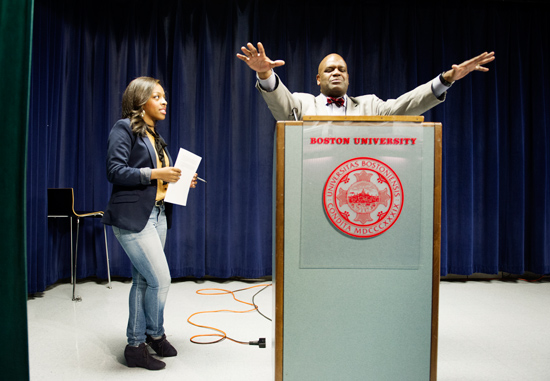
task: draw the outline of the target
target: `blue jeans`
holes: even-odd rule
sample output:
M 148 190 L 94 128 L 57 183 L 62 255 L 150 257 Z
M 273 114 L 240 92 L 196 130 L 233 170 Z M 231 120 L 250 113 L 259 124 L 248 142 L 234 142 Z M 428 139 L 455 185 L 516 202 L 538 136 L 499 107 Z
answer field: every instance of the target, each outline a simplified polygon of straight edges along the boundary
M 146 341 L 146 334 L 155 337 L 164 335 L 164 307 L 171 279 L 168 265 L 164 250 L 167 228 L 164 206 L 155 206 L 144 229 L 139 232 L 126 230 L 113 226 L 113 231 L 118 240 L 132 262 L 132 273 L 133 279 L 129 299 L 129 317 L 127 330 L 128 344 L 135 347 Z

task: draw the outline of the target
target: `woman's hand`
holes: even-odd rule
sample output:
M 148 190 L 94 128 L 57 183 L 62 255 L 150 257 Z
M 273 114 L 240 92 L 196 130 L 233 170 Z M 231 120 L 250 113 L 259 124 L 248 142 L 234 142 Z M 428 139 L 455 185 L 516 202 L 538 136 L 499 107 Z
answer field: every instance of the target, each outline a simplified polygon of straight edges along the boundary
M 152 169 L 151 176 L 151 180 L 158 179 L 168 183 L 176 183 L 180 179 L 181 175 L 181 170 L 177 168 L 173 167 L 165 167 L 163 168 L 156 168 Z
M 190 187 L 191 188 L 195 188 L 197 183 L 197 178 L 198 174 L 196 173 L 195 173 L 191 182 Z

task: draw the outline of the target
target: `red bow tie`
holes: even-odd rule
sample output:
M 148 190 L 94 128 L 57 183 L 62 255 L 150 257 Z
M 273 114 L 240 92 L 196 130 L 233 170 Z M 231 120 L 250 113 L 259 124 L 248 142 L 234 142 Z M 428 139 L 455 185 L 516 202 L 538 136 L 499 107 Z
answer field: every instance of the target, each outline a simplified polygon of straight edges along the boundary
M 342 107 L 344 104 L 344 99 L 343 97 L 335 98 L 331 97 L 327 97 L 327 106 L 331 104 L 335 104 L 338 107 Z

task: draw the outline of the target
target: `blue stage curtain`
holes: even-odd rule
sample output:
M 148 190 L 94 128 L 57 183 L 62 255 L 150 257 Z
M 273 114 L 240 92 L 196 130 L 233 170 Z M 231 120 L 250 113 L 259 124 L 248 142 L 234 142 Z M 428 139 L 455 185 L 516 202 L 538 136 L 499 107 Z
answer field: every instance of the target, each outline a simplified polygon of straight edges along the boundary
M 157 3 L 134 1 L 87 2 L 35 0 L 28 157 L 28 269 L 29 293 L 38 291 L 69 275 L 68 221 L 47 221 L 47 187 L 74 187 L 78 210 L 102 210 L 112 190 L 105 176 L 106 143 L 110 128 L 119 117 L 122 91 L 133 78 L 143 75 L 159 78 L 168 95 L 168 117 L 158 125 L 174 157 L 181 146 L 203 157 L 198 173 L 209 182 L 191 190 L 187 207 L 175 207 L 174 226 L 169 232 L 166 251 L 173 277 L 259 277 L 271 274 L 272 238 L 272 160 L 274 120 L 255 88 L 255 74 L 235 56 L 246 42 L 264 42 L 269 58 L 286 60 L 286 65 L 276 70 L 291 91 L 318 93 L 315 77 L 319 61 L 328 53 L 337 52 L 347 60 L 350 73 L 349 95 L 373 93 L 384 99 L 393 98 L 431 79 L 452 65 L 485 51 L 496 50 L 497 60 L 489 65 L 490 73 L 474 73 L 453 85 L 445 103 L 426 113 L 424 120 L 442 122 L 444 132 L 442 216 L 442 273 L 470 274 L 474 272 L 550 273 L 550 142 L 548 57 L 550 28 L 541 2 L 472 2 L 458 6 L 409 2 L 316 2 L 212 1 L 185 2 L 169 0 Z M 85 219 L 81 228 L 78 277 L 96 276 L 107 278 L 100 222 Z M 130 263 L 109 230 L 112 275 L 130 276 Z

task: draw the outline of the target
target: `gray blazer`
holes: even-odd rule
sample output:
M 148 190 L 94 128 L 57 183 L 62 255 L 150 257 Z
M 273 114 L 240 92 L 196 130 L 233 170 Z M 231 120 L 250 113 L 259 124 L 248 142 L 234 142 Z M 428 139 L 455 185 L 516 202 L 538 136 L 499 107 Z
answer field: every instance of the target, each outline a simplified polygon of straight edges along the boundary
M 420 115 L 444 101 L 446 96 L 445 92 L 438 100 L 432 92 L 431 81 L 402 95 L 396 99 L 391 99 L 384 101 L 374 95 L 365 95 L 351 98 L 346 95 L 347 101 L 346 115 L 351 116 L 405 115 Z M 291 93 L 282 82 L 276 73 L 277 88 L 271 92 L 265 91 L 257 82 L 256 87 L 260 92 L 276 120 L 295 120 L 291 109 L 295 108 L 299 121 L 306 115 L 328 115 L 324 97 L 305 93 Z

